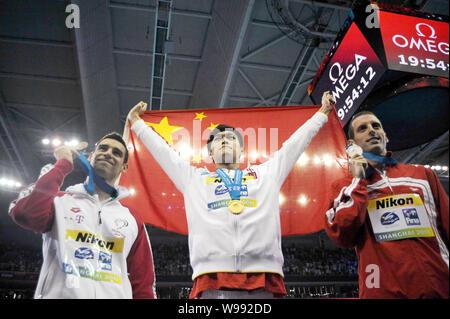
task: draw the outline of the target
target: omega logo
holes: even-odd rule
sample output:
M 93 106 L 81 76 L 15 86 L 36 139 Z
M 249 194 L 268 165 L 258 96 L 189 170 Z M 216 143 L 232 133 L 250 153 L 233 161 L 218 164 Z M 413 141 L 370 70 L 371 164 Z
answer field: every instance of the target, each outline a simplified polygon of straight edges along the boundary
M 450 54 L 449 53 L 449 44 L 445 42 L 437 42 L 435 39 L 437 38 L 435 29 L 431 25 L 424 23 L 418 23 L 416 27 L 417 34 L 419 38 L 412 37 L 409 39 L 403 35 L 397 34 L 392 37 L 392 40 L 397 47 L 421 50 L 428 52 L 438 53 L 440 52 L 446 55 Z

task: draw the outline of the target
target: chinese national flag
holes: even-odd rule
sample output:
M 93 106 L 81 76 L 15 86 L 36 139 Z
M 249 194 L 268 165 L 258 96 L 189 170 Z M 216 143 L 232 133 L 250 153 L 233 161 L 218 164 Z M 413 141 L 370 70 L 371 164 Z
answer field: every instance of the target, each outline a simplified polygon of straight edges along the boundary
M 173 147 L 179 152 L 180 156 L 194 166 L 205 167 L 210 171 L 215 171 L 215 167 L 207 153 L 206 142 L 211 131 L 219 124 L 226 124 L 239 129 L 244 138 L 245 157 L 241 161 L 241 170 L 251 165 L 263 163 L 304 123 L 318 110 L 319 106 L 291 106 L 287 107 L 265 107 L 162 111 L 146 111 L 142 119 Z M 283 185 L 279 196 L 282 232 L 283 236 L 298 235 L 316 232 L 322 229 L 332 182 L 344 176 L 347 170 L 346 139 L 336 114 L 332 112 L 329 116 L 328 121 L 322 128 L 299 159 Z M 145 223 L 170 231 L 184 234 L 188 233 L 183 197 L 149 152 L 132 131 L 125 127 L 124 137 L 128 135 L 129 163 L 129 170 L 121 176 L 120 184 L 130 189 L 133 195 L 123 199 L 122 203 L 137 210 L 144 219 Z

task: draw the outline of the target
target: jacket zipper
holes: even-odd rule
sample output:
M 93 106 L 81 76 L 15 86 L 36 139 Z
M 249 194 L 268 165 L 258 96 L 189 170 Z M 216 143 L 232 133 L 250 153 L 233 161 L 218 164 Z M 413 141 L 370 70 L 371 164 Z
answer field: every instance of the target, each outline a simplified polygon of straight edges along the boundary
M 376 169 L 377 171 L 380 175 L 383 180 L 384 181 L 386 182 L 393 195 L 395 195 L 395 192 L 394 192 L 392 187 L 389 181 L 389 179 L 386 174 L 386 170 L 385 169 L 381 170 Z
M 241 269 L 240 268 L 240 262 L 239 243 L 239 234 L 238 221 L 239 215 L 233 214 L 233 222 L 235 233 L 235 268 L 237 273 L 240 273 Z M 236 176 L 233 176 L 233 180 L 235 177 Z
M 237 273 L 240 273 L 240 255 L 238 247 L 239 238 L 238 233 L 239 235 L 238 228 L 238 215 L 234 215 L 234 220 L 233 222 L 235 230 L 236 237 L 235 238 L 235 255 L 236 253 L 235 260 L 235 268 Z
M 97 229 L 96 233 L 100 235 L 101 235 L 101 226 L 102 222 L 101 215 L 102 206 L 100 202 L 98 197 L 96 198 L 94 197 L 98 211 L 98 220 Z M 95 264 L 95 268 L 94 272 L 96 272 L 98 270 L 99 264 L 98 257 Z M 94 298 L 97 298 L 97 287 L 98 286 L 94 285 Z

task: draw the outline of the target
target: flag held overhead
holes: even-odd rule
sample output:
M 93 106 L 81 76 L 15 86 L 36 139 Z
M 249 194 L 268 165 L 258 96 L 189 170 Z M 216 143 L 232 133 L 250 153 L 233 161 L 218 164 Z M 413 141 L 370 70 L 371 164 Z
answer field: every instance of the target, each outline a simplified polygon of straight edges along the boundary
M 206 142 L 212 129 L 222 123 L 235 127 L 244 138 L 244 155 L 240 161 L 240 169 L 247 169 L 251 172 L 252 166 L 262 164 L 269 160 L 293 133 L 319 110 L 319 106 L 264 107 L 217 109 L 154 111 L 144 111 L 143 104 L 138 104 L 141 108 L 141 118 L 156 132 L 190 165 L 196 167 L 205 167 L 211 172 L 217 171 L 206 149 Z M 332 111 L 327 122 L 308 146 L 288 176 L 280 190 L 280 222 L 283 236 L 298 235 L 316 232 L 322 229 L 329 187 L 332 182 L 344 176 L 347 171 L 346 139 L 336 114 Z M 120 184 L 134 190 L 134 195 L 122 200 L 125 205 L 139 209 L 146 223 L 166 230 L 183 234 L 188 233 L 183 196 L 178 190 L 150 153 L 127 125 L 123 136 L 128 136 L 129 160 L 129 170 L 121 176 Z M 244 189 L 251 180 L 247 178 L 242 184 Z

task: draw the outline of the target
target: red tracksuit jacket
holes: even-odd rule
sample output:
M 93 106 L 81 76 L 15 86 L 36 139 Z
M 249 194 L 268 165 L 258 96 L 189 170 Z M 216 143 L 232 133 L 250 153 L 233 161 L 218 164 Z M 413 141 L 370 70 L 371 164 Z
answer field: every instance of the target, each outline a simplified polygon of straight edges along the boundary
M 384 176 L 375 170 L 369 179 L 358 179 L 351 176 L 338 181 L 333 186 L 333 197 L 330 201 L 330 209 L 326 212 L 325 229 L 331 240 L 341 247 L 354 247 L 358 258 L 359 292 L 361 298 L 449 298 L 449 255 L 448 251 L 449 237 L 449 199 L 433 170 L 421 166 L 398 164 L 394 166 L 387 166 Z M 375 238 L 367 208 L 369 199 L 376 199 L 394 195 L 411 193 L 420 195 L 435 235 L 434 237 L 420 237 L 390 241 L 377 242 Z

